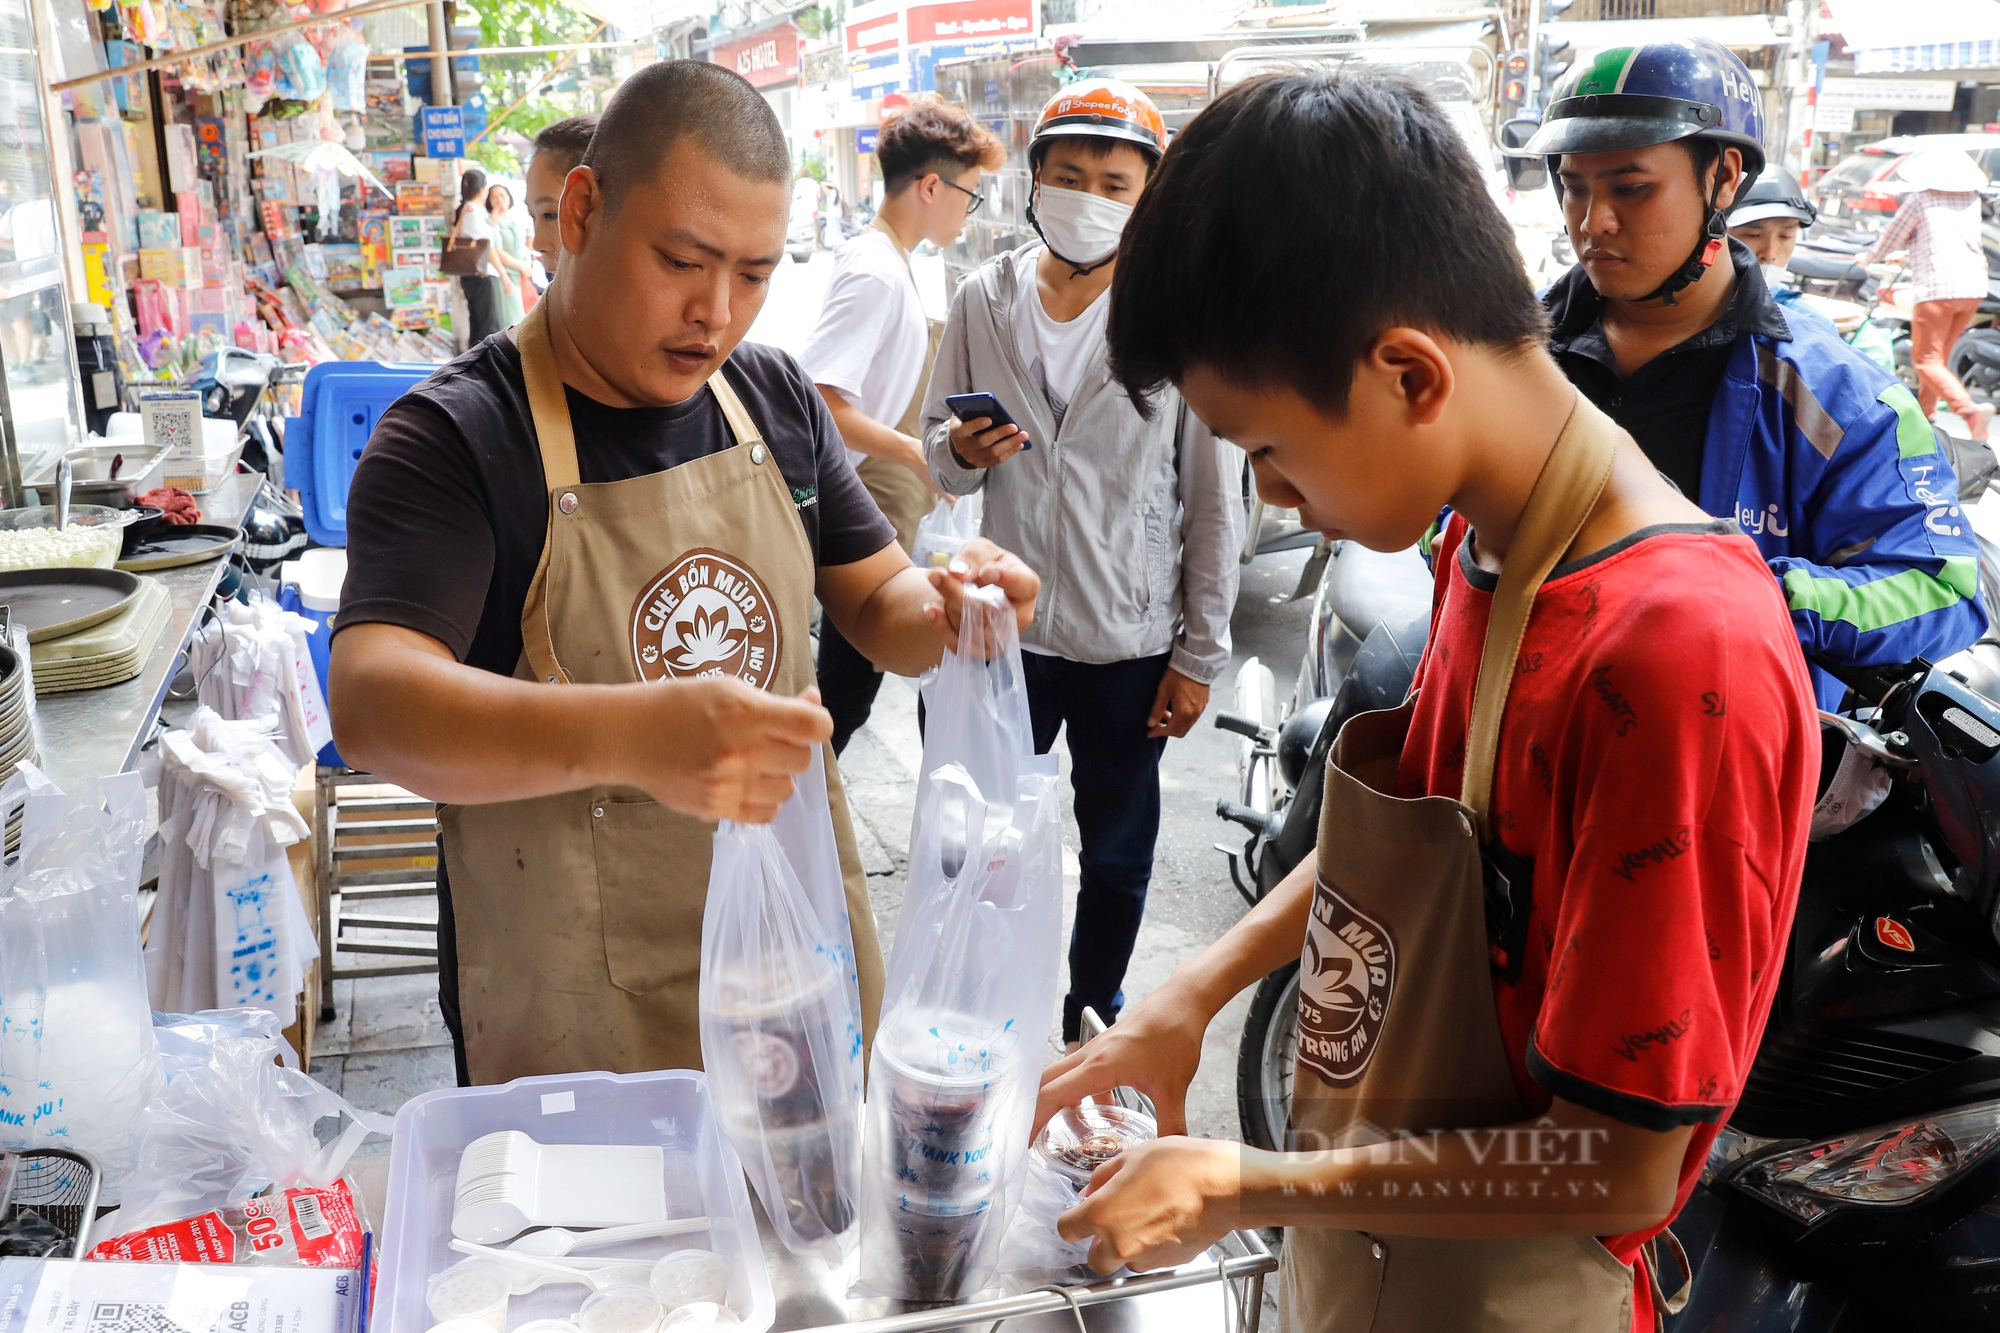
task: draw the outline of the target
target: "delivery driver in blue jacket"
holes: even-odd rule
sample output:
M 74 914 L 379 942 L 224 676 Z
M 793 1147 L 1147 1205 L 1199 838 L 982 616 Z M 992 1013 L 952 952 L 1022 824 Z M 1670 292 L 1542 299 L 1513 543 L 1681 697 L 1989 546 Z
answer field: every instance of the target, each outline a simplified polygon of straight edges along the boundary
M 1725 218 L 1736 192 L 1764 166 L 1759 93 L 1741 60 L 1706 37 L 1612 48 L 1576 65 L 1524 151 L 1547 156 L 1579 264 L 1550 288 L 1551 351 L 1578 388 L 1631 434 L 1661 471 L 1710 514 L 1733 518 L 1760 549 L 1783 588 L 1824 709 L 1838 707 L 1845 688 L 1824 669 L 1936 659 L 1971 646 L 1987 625 L 1978 597 L 1977 548 L 1949 459 L 1910 390 L 1813 321 L 1786 318 L 1772 298 L 1750 250 L 1728 238 Z

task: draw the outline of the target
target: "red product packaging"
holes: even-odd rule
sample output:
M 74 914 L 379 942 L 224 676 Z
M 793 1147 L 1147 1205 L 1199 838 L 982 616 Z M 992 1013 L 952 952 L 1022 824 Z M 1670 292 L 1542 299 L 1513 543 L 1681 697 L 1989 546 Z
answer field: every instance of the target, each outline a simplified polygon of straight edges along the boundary
M 245 1206 L 244 1234 L 247 1244 L 245 1262 L 339 1268 L 359 1268 L 363 1257 L 365 1229 L 346 1180 L 337 1180 L 323 1189 L 291 1189 L 250 1200 Z
M 237 1237 L 221 1212 L 210 1212 L 190 1218 L 110 1238 L 96 1245 L 86 1257 L 92 1260 L 122 1260 L 140 1262 L 189 1262 L 234 1263 L 237 1250 Z

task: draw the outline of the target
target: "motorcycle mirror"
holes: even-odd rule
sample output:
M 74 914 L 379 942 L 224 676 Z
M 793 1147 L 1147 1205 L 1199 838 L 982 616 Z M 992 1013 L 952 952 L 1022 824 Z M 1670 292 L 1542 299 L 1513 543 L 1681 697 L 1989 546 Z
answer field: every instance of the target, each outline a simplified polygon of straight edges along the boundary
M 1547 160 L 1540 155 L 1528 155 L 1521 152 L 1539 127 L 1539 120 L 1533 117 L 1514 117 L 1503 123 L 1499 131 L 1499 141 L 1510 188 L 1523 192 L 1537 190 L 1548 184 Z

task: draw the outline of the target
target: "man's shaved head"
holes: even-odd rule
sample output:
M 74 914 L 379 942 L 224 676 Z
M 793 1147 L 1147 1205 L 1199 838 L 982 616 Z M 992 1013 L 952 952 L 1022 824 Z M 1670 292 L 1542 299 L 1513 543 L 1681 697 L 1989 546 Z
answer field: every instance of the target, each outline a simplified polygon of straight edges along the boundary
M 674 146 L 684 138 L 746 180 L 789 184 L 793 174 L 790 153 L 779 123 L 768 102 L 741 76 L 716 64 L 688 59 L 655 63 L 636 72 L 615 90 L 602 112 L 580 164 L 596 174 L 607 214 L 615 213 L 629 187 L 657 172 Z

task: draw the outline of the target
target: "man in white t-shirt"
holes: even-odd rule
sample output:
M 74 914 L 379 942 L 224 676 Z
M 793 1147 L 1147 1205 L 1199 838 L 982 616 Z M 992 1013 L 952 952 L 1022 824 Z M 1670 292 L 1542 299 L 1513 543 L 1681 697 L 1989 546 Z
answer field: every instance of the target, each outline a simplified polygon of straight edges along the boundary
M 1066 1042 L 1077 1042 L 1084 1007 L 1110 1022 L 1122 1004 L 1122 983 L 1144 913 L 1160 819 L 1159 763 L 1169 737 L 1184 737 L 1207 706 L 1211 682 L 1228 663 L 1241 542 L 1240 457 L 1215 438 L 1170 387 L 1140 409 L 1110 375 L 1104 334 L 1121 232 L 1165 148 L 1164 117 L 1142 91 L 1114 80 L 1088 80 L 1064 87 L 1045 107 L 1029 147 L 1034 189 L 1030 218 L 1041 240 L 989 260 L 962 281 L 954 298 L 921 413 L 932 477 L 943 491 L 985 497 L 981 534 L 1017 550 L 1045 575 L 1035 621 L 1021 637 L 1035 747 L 1046 754 L 1061 733 L 1068 749 L 1079 838 L 1080 882 L 1062 1026 Z M 1018 425 L 957 419 L 944 402 L 947 394 L 991 393 Z
M 997 168 L 1005 158 L 1000 140 L 961 109 L 930 94 L 882 126 L 876 154 L 885 182 L 885 199 L 871 228 L 839 249 L 821 317 L 799 360 L 824 397 L 863 483 L 893 525 L 906 552 L 911 548 L 917 524 L 938 499 L 916 428 L 934 343 L 908 255 L 918 243 L 951 244 L 981 201 L 981 172 Z M 824 621 L 817 665 L 823 700 L 834 720 L 833 746 L 837 754 L 867 718 L 880 683 L 880 672 Z

